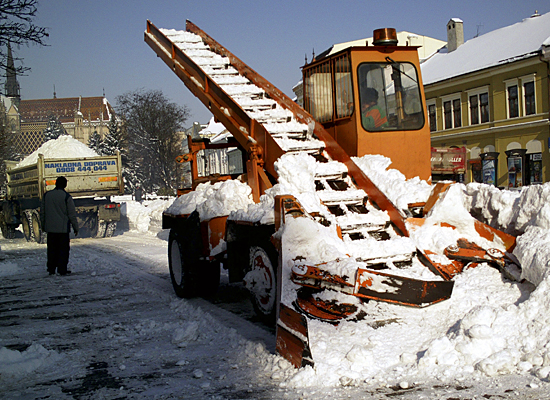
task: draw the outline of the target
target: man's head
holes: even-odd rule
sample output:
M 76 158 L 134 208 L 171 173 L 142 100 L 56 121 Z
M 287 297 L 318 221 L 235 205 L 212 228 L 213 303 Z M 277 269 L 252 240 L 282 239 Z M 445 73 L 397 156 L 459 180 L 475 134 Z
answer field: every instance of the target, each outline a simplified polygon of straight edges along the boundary
M 65 177 L 61 176 L 56 179 L 56 188 L 63 189 L 65 189 L 67 186 L 67 180 Z
M 364 87 L 362 90 L 361 96 L 361 100 L 363 104 L 376 104 L 379 96 L 377 91 L 373 88 L 368 87 Z

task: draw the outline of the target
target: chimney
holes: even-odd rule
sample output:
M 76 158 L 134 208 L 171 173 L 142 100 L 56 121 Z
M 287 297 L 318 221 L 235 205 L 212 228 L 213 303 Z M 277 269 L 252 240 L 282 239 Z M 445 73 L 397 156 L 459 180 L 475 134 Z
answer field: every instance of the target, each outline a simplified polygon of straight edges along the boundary
M 457 18 L 452 18 L 447 25 L 447 48 L 449 53 L 455 50 L 464 43 L 463 21 Z

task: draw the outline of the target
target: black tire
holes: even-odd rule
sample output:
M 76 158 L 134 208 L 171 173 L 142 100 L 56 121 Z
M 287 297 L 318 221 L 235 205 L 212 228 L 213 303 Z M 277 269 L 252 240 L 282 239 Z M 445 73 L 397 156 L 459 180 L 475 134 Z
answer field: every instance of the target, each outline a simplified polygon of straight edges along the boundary
M 249 248 L 249 267 L 245 279 L 245 284 L 250 293 L 251 301 L 255 311 L 262 321 L 269 323 L 274 323 L 276 315 L 277 295 L 277 277 L 278 255 L 276 249 L 270 242 L 265 241 L 258 243 L 252 243 Z
M 168 255 L 170 276 L 174 290 L 177 296 L 183 298 L 191 298 L 196 296 L 198 291 L 197 283 L 199 283 L 197 269 L 192 266 L 188 257 L 188 245 L 182 232 L 171 229 L 170 231 L 168 247 Z
M 93 237 L 98 238 L 104 238 L 106 233 L 107 226 L 107 222 L 103 221 L 98 219 L 96 223 L 96 228 L 93 233 Z
M 3 215 L 4 214 L 0 215 L 0 229 L 4 238 L 7 239 L 9 239 L 8 234 L 9 230 L 8 229 L 8 225 L 7 225 L 3 216 Z
M 38 211 L 34 210 L 32 213 L 31 222 L 32 234 L 34 238 L 34 240 L 38 243 L 45 243 L 45 239 L 40 221 L 40 217 Z
M 4 222 L 6 221 L 4 221 L 0 223 L 0 228 L 2 232 L 3 237 L 6 239 L 14 239 L 16 235 L 15 233 L 17 225 L 9 225 Z
M 25 239 L 29 242 L 33 241 L 34 237 L 32 229 L 32 216 L 29 212 L 25 211 L 22 214 L 21 223 Z
M 114 234 L 116 230 L 117 226 L 117 221 L 112 221 L 108 223 L 105 229 L 105 233 L 104 237 L 112 237 Z
M 172 228 L 169 235 L 168 252 L 170 274 L 173 287 L 178 297 L 189 298 L 197 296 L 208 297 L 216 293 L 220 280 L 220 264 L 217 260 L 211 261 L 204 259 L 200 220 L 198 213 L 194 212 L 176 228 Z

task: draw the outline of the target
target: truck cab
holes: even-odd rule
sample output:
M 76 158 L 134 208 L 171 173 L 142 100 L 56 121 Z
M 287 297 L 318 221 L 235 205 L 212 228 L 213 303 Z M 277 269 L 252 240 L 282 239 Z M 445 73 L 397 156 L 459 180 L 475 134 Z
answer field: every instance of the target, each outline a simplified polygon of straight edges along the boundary
M 417 176 L 428 181 L 431 175 L 430 158 L 430 133 L 426 115 L 426 108 L 420 70 L 420 65 L 416 46 L 398 46 L 395 28 L 375 30 L 373 44 L 360 47 L 350 47 L 332 54 L 325 52 L 303 67 L 304 107 L 329 133 L 350 156 L 362 156 L 366 154 L 380 154 L 392 159 L 391 167 L 400 170 L 408 179 Z

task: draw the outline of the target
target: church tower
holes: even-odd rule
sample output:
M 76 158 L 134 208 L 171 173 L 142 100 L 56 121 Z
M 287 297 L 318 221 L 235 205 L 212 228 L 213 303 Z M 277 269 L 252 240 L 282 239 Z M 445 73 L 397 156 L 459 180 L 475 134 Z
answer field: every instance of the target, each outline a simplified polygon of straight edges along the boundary
M 19 84 L 17 80 L 17 76 L 11 49 L 10 43 L 8 41 L 8 53 L 6 69 L 5 95 L 5 97 L 11 98 L 14 103 L 18 108 L 21 100 L 20 93 L 20 88 Z

